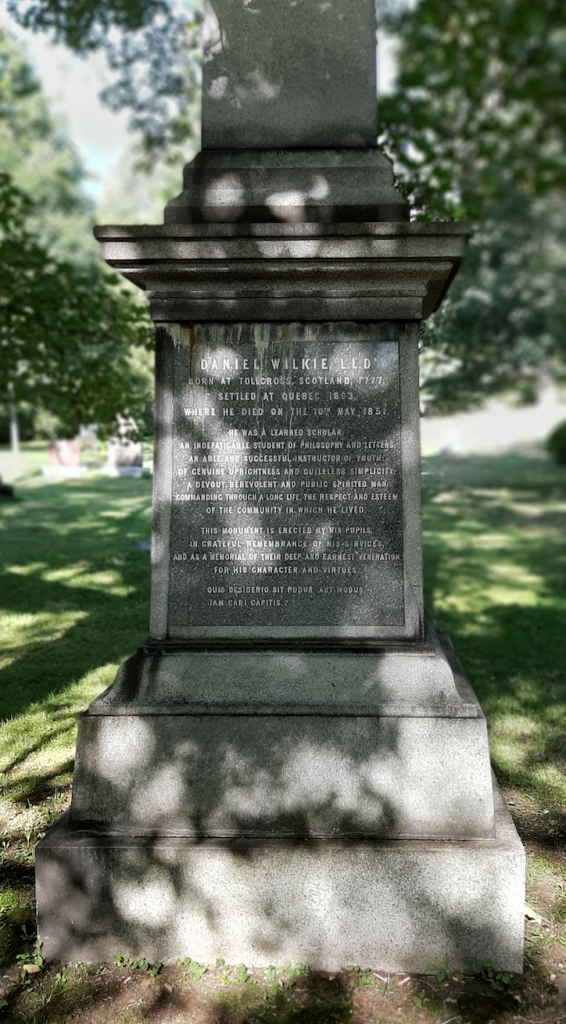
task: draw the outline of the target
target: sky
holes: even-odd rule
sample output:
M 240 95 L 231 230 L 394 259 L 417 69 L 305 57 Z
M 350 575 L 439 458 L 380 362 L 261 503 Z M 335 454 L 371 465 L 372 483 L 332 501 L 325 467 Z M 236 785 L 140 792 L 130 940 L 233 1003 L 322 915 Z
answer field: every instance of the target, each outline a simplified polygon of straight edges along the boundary
M 132 139 L 127 130 L 128 112 L 113 113 L 103 106 L 98 98 L 98 93 L 112 81 L 103 54 L 95 54 L 85 58 L 76 57 L 62 45 L 53 45 L 47 34 L 37 34 L 20 29 L 5 12 L 0 22 L 13 36 L 25 44 L 29 61 L 33 64 L 51 105 L 52 114 L 63 117 L 64 130 L 78 148 L 90 175 L 86 187 L 95 200 L 99 197 L 108 181 L 112 178 L 116 165 L 132 145 Z M 384 95 L 391 87 L 394 73 L 394 45 L 391 39 L 383 38 L 380 43 L 380 55 L 378 61 L 378 94 Z
M 46 94 L 49 99 L 52 113 L 57 116 L 62 116 L 65 134 L 72 139 L 79 150 L 92 177 L 86 183 L 89 192 L 96 198 L 102 190 L 115 165 L 131 145 L 132 140 L 127 131 L 128 113 L 115 114 L 105 108 L 98 99 L 98 93 L 111 81 L 103 54 L 94 54 L 85 59 L 74 56 L 65 46 L 52 44 L 46 34 L 37 34 L 21 29 L 5 14 L 1 24 L 16 38 L 25 44 L 28 59 L 33 66 Z

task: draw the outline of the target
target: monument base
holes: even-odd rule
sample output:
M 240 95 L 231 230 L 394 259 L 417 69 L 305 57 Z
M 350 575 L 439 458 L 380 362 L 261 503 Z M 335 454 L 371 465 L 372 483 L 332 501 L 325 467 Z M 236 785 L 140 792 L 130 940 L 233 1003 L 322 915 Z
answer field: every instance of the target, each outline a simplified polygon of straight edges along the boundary
M 525 854 L 497 785 L 493 783 L 497 831 L 494 839 L 461 841 L 265 842 L 260 841 L 72 835 L 66 814 L 36 847 L 36 865 L 39 938 L 47 960 L 104 962 L 117 954 L 170 961 L 187 956 L 208 964 L 221 955 L 228 962 L 259 966 L 286 961 L 307 963 L 314 970 L 335 971 L 354 963 L 394 972 L 427 973 L 429 963 L 446 960 L 453 969 L 475 970 L 490 959 L 495 970 L 522 971 Z
M 73 785 L 70 828 L 76 833 L 210 839 L 414 839 L 425 840 L 490 839 L 494 834 L 492 787 L 486 721 L 450 642 L 427 624 L 427 643 L 378 651 L 193 651 L 166 645 L 141 651 L 121 666 L 114 684 L 92 703 L 80 720 Z

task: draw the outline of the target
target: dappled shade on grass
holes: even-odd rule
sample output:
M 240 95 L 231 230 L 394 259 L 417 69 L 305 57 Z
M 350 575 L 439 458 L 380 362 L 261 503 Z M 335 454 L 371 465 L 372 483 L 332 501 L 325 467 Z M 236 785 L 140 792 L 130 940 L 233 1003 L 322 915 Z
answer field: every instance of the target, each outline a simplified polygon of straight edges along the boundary
M 45 699 L 48 694 L 58 694 L 102 665 L 118 663 L 147 633 L 149 588 L 149 552 L 131 547 L 147 537 L 150 530 L 150 481 L 125 479 L 77 480 L 48 485 L 35 478 L 18 490 L 20 500 L 2 509 L 3 544 L 0 565 L 1 609 L 5 625 L 3 635 L 6 646 L 0 664 L 0 714 L 3 719 L 24 711 L 32 703 Z
M 35 840 L 67 805 L 73 765 L 77 715 L 112 681 L 118 663 L 129 654 L 147 633 L 149 588 L 149 552 L 130 548 L 132 544 L 150 536 L 151 481 L 90 477 L 51 484 L 27 469 L 37 460 L 35 450 L 23 457 L 21 477 L 16 481 L 16 499 L 0 507 L 0 720 L 0 760 L 3 887 L 0 891 L 0 941 L 5 954 L 27 938 L 24 929 L 33 930 L 33 846 Z
M 476 457 L 449 462 L 436 458 L 425 461 L 423 528 L 426 602 L 437 626 L 449 631 L 489 721 L 492 761 L 501 784 L 522 790 L 528 799 L 541 799 L 552 820 L 560 815 L 566 801 L 566 538 L 564 526 L 566 507 L 566 472 L 543 458 L 510 455 Z

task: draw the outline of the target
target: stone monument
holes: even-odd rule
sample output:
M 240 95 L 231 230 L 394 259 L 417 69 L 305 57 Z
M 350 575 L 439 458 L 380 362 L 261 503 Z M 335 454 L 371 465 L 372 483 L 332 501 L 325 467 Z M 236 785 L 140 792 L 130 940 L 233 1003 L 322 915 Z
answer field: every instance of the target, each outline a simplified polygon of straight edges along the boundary
M 123 441 L 113 437 L 107 443 L 107 460 L 106 465 L 102 467 L 101 471 L 104 475 L 113 476 L 130 476 L 141 477 L 143 473 L 143 442 L 137 442 L 129 440 Z
M 80 476 L 88 471 L 88 467 L 80 462 L 80 441 L 76 439 L 63 439 L 50 442 L 48 448 L 48 462 L 42 466 L 42 474 L 49 479 L 55 480 Z
M 410 223 L 407 205 L 394 188 L 391 166 L 375 146 L 375 17 L 373 0 L 214 2 L 206 6 L 202 151 L 184 171 L 184 190 L 166 208 L 164 226 L 97 228 L 106 261 L 147 292 L 156 328 L 156 433 L 150 636 L 80 719 L 71 811 L 37 847 L 38 930 L 47 958 L 103 960 L 118 952 L 168 961 L 180 956 L 259 965 L 290 959 L 331 971 L 353 962 L 393 971 L 426 971 L 431 960 L 469 969 L 490 959 L 496 969 L 522 970 L 524 854 L 490 770 L 485 718 L 447 637 L 425 619 L 422 591 L 417 327 L 441 302 L 463 254 L 467 233 L 460 225 Z

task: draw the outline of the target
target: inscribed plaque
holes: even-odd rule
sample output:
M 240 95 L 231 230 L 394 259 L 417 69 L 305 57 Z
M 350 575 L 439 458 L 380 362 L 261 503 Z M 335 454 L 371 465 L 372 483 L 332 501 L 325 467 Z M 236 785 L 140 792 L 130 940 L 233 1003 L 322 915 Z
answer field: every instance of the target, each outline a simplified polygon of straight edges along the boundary
M 170 542 L 169 620 L 172 635 L 214 635 L 219 627 L 237 627 L 241 635 L 288 627 L 294 636 L 334 633 L 370 636 L 375 627 L 404 624 L 403 540 L 399 341 L 374 341 L 354 324 L 306 328 L 298 335 L 285 326 L 200 327 L 197 337 L 180 328 L 173 359 L 172 495 Z

